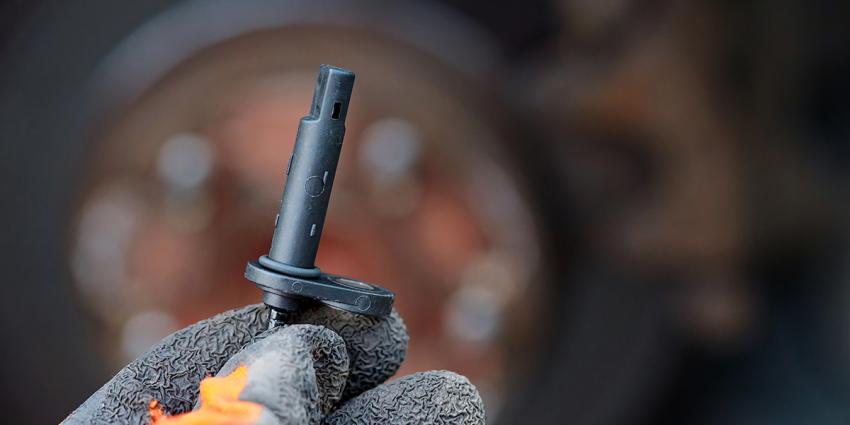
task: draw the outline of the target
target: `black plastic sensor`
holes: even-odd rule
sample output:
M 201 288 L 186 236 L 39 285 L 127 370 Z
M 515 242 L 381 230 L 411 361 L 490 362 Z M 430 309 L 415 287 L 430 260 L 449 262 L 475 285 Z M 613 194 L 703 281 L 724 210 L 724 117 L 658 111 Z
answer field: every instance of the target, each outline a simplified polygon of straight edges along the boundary
M 270 326 L 276 326 L 285 313 L 295 311 L 308 302 L 320 302 L 335 308 L 359 314 L 372 315 L 385 315 L 390 313 L 394 299 L 393 293 L 381 287 L 354 279 L 322 273 L 314 264 L 318 249 L 345 132 L 344 122 L 346 117 L 355 77 L 351 71 L 327 65 L 321 65 L 309 114 L 300 121 L 294 149 L 288 165 L 287 178 L 279 213 L 275 220 L 275 228 L 269 253 L 247 264 L 245 277 L 263 291 L 263 302 L 272 309 Z

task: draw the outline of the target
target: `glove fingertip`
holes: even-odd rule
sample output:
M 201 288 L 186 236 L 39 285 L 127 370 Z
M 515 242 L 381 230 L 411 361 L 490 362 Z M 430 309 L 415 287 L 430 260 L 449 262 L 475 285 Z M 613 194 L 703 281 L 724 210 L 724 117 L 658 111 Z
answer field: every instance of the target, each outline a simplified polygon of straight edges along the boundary
M 348 375 L 349 362 L 344 340 L 336 333 L 322 326 L 310 325 L 286 325 L 264 333 L 262 338 L 248 345 L 230 359 L 221 370 L 217 376 L 226 376 L 241 366 L 247 367 L 247 382 L 240 394 L 240 399 L 259 403 L 272 411 L 285 422 L 301 412 L 302 416 L 319 418 L 330 410 L 341 399 Z
M 485 413 L 482 400 L 475 386 L 464 376 L 448 371 L 429 371 L 406 376 L 396 381 L 376 387 L 350 400 L 325 418 L 325 423 L 330 425 L 355 423 L 362 424 L 445 423 L 479 425 L 485 423 Z
M 409 339 L 404 321 L 395 309 L 387 316 L 379 317 L 354 314 L 326 307 L 317 307 L 303 312 L 298 319 L 298 323 L 306 323 L 322 325 L 338 333 L 345 341 L 350 361 L 350 370 L 348 382 L 343 397 L 344 401 L 384 382 L 396 373 L 405 358 Z

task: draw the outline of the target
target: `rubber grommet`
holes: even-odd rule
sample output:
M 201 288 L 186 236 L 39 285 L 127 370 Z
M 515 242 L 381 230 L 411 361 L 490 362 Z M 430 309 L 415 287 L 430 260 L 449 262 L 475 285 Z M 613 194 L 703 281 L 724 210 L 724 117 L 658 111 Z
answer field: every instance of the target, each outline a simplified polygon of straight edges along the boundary
M 308 278 L 314 278 L 320 276 L 321 272 L 318 267 L 309 268 L 303 268 L 289 265 L 271 259 L 266 255 L 259 257 L 259 263 L 263 266 L 282 273 L 294 276 Z

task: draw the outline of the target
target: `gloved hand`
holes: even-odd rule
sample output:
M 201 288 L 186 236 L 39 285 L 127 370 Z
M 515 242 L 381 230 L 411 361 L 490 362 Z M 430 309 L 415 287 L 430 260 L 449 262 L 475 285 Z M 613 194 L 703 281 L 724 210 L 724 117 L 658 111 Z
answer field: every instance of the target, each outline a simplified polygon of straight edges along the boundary
M 446 371 L 423 372 L 404 377 L 388 384 L 381 384 L 396 372 L 405 356 L 408 339 L 403 321 L 395 311 L 383 318 L 355 315 L 321 306 L 305 310 L 290 318 L 287 325 L 267 331 L 268 310 L 260 304 L 226 312 L 183 329 L 169 336 L 119 372 L 66 419 L 64 424 L 148 424 L 162 414 L 173 415 L 190 411 L 198 405 L 199 387 L 202 380 L 200 409 L 188 415 L 162 418 L 156 421 L 213 425 L 228 423 L 251 424 L 366 424 L 453 423 L 484 424 L 484 412 L 480 397 L 472 384 L 462 376 Z

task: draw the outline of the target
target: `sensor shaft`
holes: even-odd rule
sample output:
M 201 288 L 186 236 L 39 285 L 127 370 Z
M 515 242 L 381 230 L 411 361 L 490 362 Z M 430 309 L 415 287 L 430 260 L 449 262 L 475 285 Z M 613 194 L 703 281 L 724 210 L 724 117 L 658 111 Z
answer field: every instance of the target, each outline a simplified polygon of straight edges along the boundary
M 355 76 L 350 71 L 323 65 L 320 70 L 309 115 L 300 121 L 294 149 L 288 166 L 286 183 L 268 258 L 273 261 L 262 261 L 262 265 L 287 273 L 307 277 L 314 277 L 320 275 L 315 262 L 345 132 L 345 121 Z

